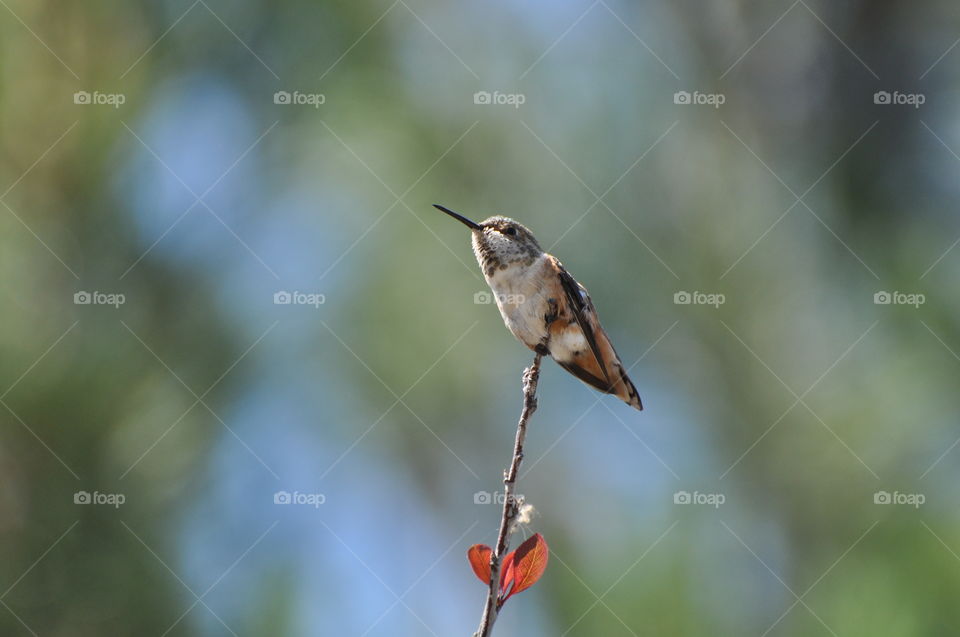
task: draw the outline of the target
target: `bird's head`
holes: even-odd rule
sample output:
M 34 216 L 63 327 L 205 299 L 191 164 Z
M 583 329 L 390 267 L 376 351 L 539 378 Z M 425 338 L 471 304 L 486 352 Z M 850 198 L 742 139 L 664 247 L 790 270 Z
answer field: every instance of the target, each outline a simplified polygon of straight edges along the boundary
M 530 264 L 544 253 L 530 230 L 515 220 L 502 216 L 492 216 L 479 223 L 473 221 L 440 205 L 435 205 L 435 207 L 468 226 L 472 232 L 472 243 L 475 254 L 485 274 L 490 277 L 497 269 L 505 269 L 514 263 Z

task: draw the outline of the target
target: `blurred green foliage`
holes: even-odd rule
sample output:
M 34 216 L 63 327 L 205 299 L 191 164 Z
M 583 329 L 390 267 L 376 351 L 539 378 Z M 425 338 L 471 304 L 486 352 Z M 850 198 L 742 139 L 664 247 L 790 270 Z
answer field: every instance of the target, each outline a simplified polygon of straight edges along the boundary
M 529 356 L 506 332 L 493 306 L 472 303 L 485 288 L 463 229 L 429 207 L 437 201 L 478 219 L 498 212 L 520 219 L 587 287 L 648 408 L 639 415 L 592 392 L 551 364 L 546 366 L 519 489 L 539 511 L 532 527 L 550 541 L 552 561 L 542 581 L 504 612 L 497 633 L 560 635 L 946 635 L 960 625 L 960 529 L 956 508 L 960 319 L 957 190 L 957 7 L 950 3 L 506 3 L 455 6 L 436 2 L 171 2 L 9 2 L 0 7 L 0 303 L 0 635 L 210 634 L 471 634 L 483 599 L 462 554 L 469 544 L 492 541 L 497 508 L 474 504 L 473 493 L 497 488 L 520 404 L 519 375 Z M 273 492 L 314 489 L 327 495 L 317 510 L 274 505 Z M 320 307 L 274 305 L 278 289 L 324 294 Z M 524 94 L 523 106 L 475 104 L 477 91 Z M 674 504 L 678 492 L 725 495 L 721 507 Z M 124 294 L 120 307 L 74 303 L 76 292 Z M 875 103 L 879 91 L 925 95 L 922 107 Z M 873 303 L 879 291 L 925 295 L 922 306 Z M 674 303 L 682 291 L 725 295 L 720 307 Z M 121 507 L 74 503 L 78 492 L 125 495 Z M 721 107 L 674 102 L 678 91 L 725 96 Z M 874 502 L 880 492 L 924 495 L 920 507 Z M 324 96 L 321 105 L 276 103 L 277 91 Z M 78 93 L 123 96 L 123 105 L 84 104 Z

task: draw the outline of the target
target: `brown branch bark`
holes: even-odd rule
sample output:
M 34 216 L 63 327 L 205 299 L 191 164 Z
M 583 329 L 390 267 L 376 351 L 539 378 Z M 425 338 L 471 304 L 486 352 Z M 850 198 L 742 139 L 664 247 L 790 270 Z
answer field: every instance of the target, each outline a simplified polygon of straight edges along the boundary
M 510 533 L 519 512 L 519 506 L 515 494 L 515 485 L 522 460 L 528 420 L 537 408 L 536 394 L 542 356 L 536 352 L 532 365 L 525 369 L 522 377 L 523 397 L 523 406 L 517 429 L 512 459 L 509 468 L 504 475 L 504 502 L 497 543 L 491 555 L 490 568 L 491 578 L 480 626 L 474 637 L 490 637 L 499 611 L 498 604 L 499 584 L 502 561 L 508 550 Z

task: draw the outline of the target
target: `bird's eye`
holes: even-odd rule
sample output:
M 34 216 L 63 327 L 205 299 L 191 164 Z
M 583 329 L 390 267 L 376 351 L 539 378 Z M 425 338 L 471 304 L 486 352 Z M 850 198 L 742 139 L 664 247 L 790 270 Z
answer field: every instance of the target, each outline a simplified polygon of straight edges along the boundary
M 507 235 L 514 236 L 517 234 L 516 228 L 512 227 L 505 228 L 507 229 L 504 231 Z

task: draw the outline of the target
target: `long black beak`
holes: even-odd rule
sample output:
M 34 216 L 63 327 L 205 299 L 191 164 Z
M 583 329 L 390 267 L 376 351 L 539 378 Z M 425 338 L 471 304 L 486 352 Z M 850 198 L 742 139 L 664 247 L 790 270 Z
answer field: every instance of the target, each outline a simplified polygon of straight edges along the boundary
M 434 204 L 434 207 L 456 219 L 463 223 L 473 230 L 481 229 L 480 225 L 461 215 L 450 210 L 442 205 Z

